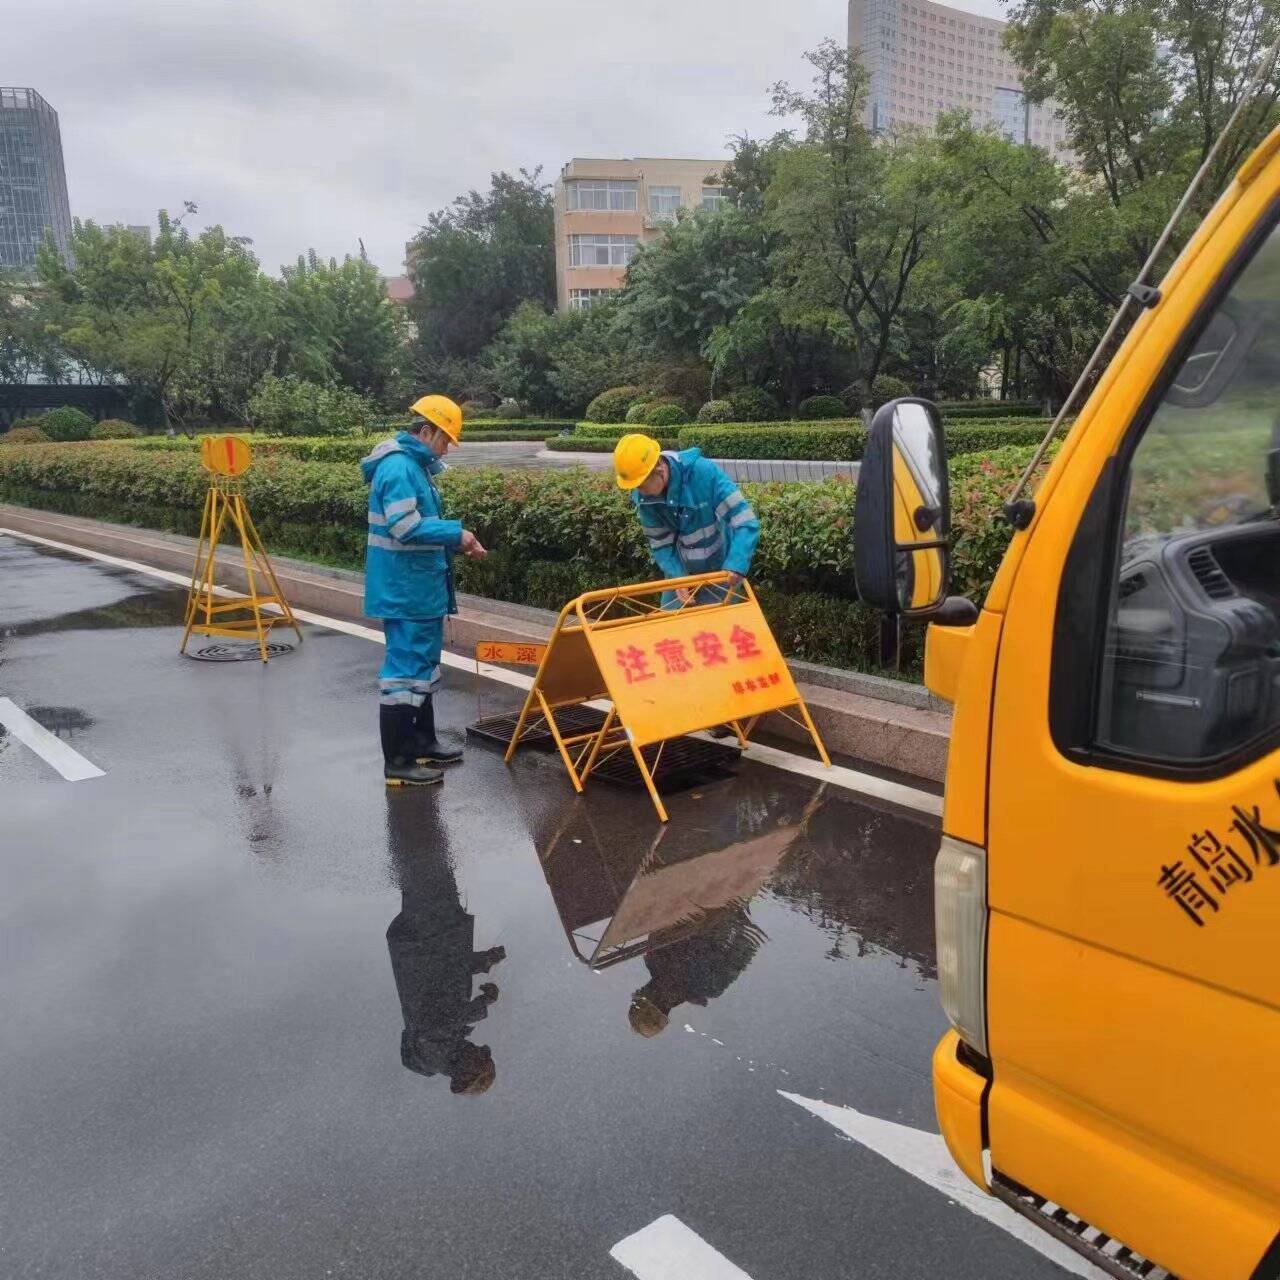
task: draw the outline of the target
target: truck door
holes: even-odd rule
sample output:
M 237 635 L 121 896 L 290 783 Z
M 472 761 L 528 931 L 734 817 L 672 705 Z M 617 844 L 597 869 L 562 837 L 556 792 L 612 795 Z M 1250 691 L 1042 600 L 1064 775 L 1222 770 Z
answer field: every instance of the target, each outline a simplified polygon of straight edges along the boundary
M 1248 1278 L 1280 1234 L 1280 512 L 1280 211 L 1251 192 L 1219 225 L 1152 317 L 1081 434 L 1033 531 L 1009 592 L 993 707 L 989 821 L 988 1033 L 993 1076 L 987 1117 L 994 1174 L 1048 1198 L 1188 1280 Z

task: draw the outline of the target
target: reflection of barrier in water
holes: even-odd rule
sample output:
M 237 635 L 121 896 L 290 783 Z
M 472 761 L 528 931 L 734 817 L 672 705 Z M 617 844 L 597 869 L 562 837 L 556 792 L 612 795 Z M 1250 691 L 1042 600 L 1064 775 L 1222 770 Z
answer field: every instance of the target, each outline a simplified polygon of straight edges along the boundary
M 684 735 L 728 724 L 743 748 L 763 715 L 774 711 L 807 729 L 824 764 L 831 761 L 749 584 L 731 585 L 731 574 L 715 573 L 585 593 L 563 608 L 506 751 L 510 763 L 531 716 L 544 720 L 576 791 L 581 792 L 592 772 L 620 753 L 630 753 L 662 822 L 669 818 L 654 781 L 668 743 Z M 611 702 L 601 728 L 565 735 L 556 716 L 602 698 Z
M 185 653 L 191 634 L 256 640 L 262 662 L 268 661 L 267 636 L 274 625 L 292 626 L 301 641 L 302 636 L 245 504 L 239 479 L 251 466 L 252 456 L 248 441 L 232 436 L 206 436 L 201 443 L 201 463 L 211 475 L 192 574 L 180 653 Z M 234 596 L 219 592 L 216 586 L 216 559 L 218 544 L 229 522 L 237 534 L 243 557 L 247 594 Z M 270 588 L 269 594 L 259 594 L 257 577 L 261 576 Z
M 703 826 L 678 829 L 662 826 L 648 842 L 627 847 L 615 837 L 605 841 L 597 831 L 588 805 L 580 800 L 563 814 L 545 837 L 535 836 L 539 858 L 574 956 L 597 970 L 693 937 L 714 924 L 726 911 L 741 910 L 768 884 L 786 853 L 805 837 L 811 820 L 823 803 L 825 787 L 810 795 L 797 816 L 765 805 L 745 816 L 730 791 L 718 797 L 733 826 L 722 835 Z

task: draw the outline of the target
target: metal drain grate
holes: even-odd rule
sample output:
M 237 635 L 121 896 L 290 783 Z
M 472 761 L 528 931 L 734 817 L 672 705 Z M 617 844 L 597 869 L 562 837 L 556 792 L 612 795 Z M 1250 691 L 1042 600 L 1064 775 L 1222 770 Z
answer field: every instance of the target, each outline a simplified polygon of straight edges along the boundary
M 215 662 L 261 661 L 261 650 L 256 642 L 232 643 L 216 643 L 184 655 L 195 660 Z M 280 642 L 270 642 L 265 646 L 268 659 L 293 652 L 294 648 L 292 644 Z
M 655 783 L 660 792 L 669 793 L 733 776 L 741 753 L 740 749 L 688 737 L 681 737 L 665 742 L 655 768 L 653 763 L 655 748 L 645 748 L 645 757 L 653 772 Z M 615 785 L 633 788 L 643 788 L 644 784 L 630 751 L 620 750 L 597 763 L 590 776 Z
M 468 727 L 468 735 L 504 748 L 509 744 L 519 719 L 518 712 L 481 719 Z M 603 726 L 605 714 L 593 708 L 579 706 L 566 708 L 556 712 L 556 719 L 563 736 L 571 737 L 581 733 L 596 732 Z M 554 740 L 542 716 L 537 714 L 531 716 L 522 735 L 522 746 L 550 752 L 555 750 Z
M 1172 1273 L 1125 1246 L 1062 1207 L 1048 1200 L 997 1171 L 993 1171 L 992 1189 L 1000 1199 L 1118 1280 L 1179 1280 Z

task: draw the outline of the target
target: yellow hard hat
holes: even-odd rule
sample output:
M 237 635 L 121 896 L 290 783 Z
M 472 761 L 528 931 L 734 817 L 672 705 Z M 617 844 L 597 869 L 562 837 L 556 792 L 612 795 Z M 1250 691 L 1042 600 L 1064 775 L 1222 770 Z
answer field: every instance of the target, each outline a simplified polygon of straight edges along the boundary
M 634 433 L 623 436 L 614 449 L 614 464 L 617 486 L 624 491 L 633 490 L 643 483 L 653 471 L 660 457 L 661 447 L 657 441 L 643 434 Z
M 428 421 L 445 432 L 455 444 L 459 443 L 463 425 L 462 410 L 456 402 L 442 395 L 425 395 L 410 406 L 411 411 L 423 417 Z

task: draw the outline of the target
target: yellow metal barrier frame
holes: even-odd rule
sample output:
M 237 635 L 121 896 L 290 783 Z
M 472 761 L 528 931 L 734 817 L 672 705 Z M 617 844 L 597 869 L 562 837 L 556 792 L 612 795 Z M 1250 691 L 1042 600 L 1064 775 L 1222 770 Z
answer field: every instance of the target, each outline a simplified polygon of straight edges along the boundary
M 653 780 L 666 742 L 658 742 L 652 764 L 645 759 L 642 745 L 636 742 L 611 700 L 601 729 L 565 736 L 556 720 L 556 711 L 609 698 L 609 689 L 580 687 L 559 697 L 547 698 L 542 684 L 556 653 L 557 643 L 566 637 L 599 633 L 633 624 L 637 619 L 664 613 L 672 615 L 709 614 L 743 603 L 759 604 L 750 584 L 744 580 L 733 586 L 731 574 L 718 572 L 587 592 L 567 604 L 561 611 L 503 759 L 510 764 L 532 715 L 545 722 L 576 792 L 582 793 L 589 776 L 599 765 L 621 751 L 630 751 L 661 822 L 670 819 Z M 797 692 L 795 700 L 771 709 L 808 732 L 824 766 L 832 763 L 803 697 Z M 721 722 L 730 725 L 744 750 L 763 715 L 754 715 L 747 719 L 732 719 L 702 726 L 706 730 Z M 725 600 L 698 604 L 697 592 L 709 588 L 723 588 Z M 660 599 L 665 593 L 690 592 L 689 600 L 664 610 Z M 606 685 L 597 668 L 593 684 Z
M 180 653 L 184 654 L 191 634 L 256 639 L 262 662 L 268 662 L 267 639 L 272 626 L 292 626 L 301 642 L 302 636 L 245 503 L 238 479 L 215 474 L 206 496 L 199 539 L 192 574 Z M 216 591 L 215 569 L 218 544 L 229 519 L 239 536 L 247 588 L 247 595 L 220 599 Z M 270 587 L 270 594 L 259 594 L 255 567 Z M 274 605 L 280 613 L 265 611 Z M 247 612 L 249 617 L 227 616 Z

